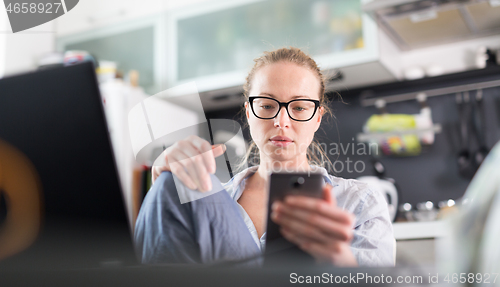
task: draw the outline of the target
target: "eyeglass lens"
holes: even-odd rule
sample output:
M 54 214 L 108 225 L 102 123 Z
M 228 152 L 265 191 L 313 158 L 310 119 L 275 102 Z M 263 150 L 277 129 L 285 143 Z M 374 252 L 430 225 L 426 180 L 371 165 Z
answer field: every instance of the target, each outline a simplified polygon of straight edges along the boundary
M 295 100 L 297 101 L 290 102 L 288 106 L 288 113 L 292 119 L 297 120 L 308 120 L 314 115 L 315 109 L 315 103 L 310 101 L 304 100 Z M 262 118 L 268 119 L 273 118 L 279 113 L 280 106 L 278 102 L 274 100 L 270 99 L 262 98 L 257 98 L 253 100 L 253 110 L 256 116 Z

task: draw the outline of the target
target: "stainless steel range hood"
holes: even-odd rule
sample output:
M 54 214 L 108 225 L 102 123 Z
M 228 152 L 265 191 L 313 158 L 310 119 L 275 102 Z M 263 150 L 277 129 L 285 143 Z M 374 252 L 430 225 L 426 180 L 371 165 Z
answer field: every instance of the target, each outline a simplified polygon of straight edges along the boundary
M 433 45 L 453 42 L 496 34 L 500 34 L 500 0 L 364 0 L 363 10 L 373 16 L 380 27 L 386 31 L 402 50 L 409 50 Z

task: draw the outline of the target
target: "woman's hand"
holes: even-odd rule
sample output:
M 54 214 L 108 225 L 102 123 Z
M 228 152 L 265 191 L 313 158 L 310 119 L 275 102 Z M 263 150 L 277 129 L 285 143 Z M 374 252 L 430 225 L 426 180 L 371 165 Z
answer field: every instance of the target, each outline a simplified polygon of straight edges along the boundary
M 310 254 L 320 263 L 330 263 L 339 266 L 357 266 L 357 262 L 350 249 L 350 245 L 353 235 L 354 216 L 348 212 L 337 207 L 335 198 L 330 191 L 332 186 L 325 186 L 323 190 L 324 196 L 324 200 L 303 196 L 294 196 L 292 195 L 285 197 L 284 202 L 278 201 L 273 204 L 271 217 L 273 221 L 280 225 L 280 230 L 283 236 L 289 241 L 298 245 L 301 249 Z
M 224 144 L 211 146 L 208 141 L 194 135 L 177 142 L 165 150 L 160 157 L 164 157 L 165 161 L 165 166 L 152 166 L 152 181 L 154 182 L 161 172 L 166 171 L 170 171 L 175 175 L 189 188 L 194 190 L 198 190 L 202 192 L 210 191 L 212 187 L 211 179 L 209 174 L 214 174 L 216 170 L 215 158 L 223 154 L 225 150 Z

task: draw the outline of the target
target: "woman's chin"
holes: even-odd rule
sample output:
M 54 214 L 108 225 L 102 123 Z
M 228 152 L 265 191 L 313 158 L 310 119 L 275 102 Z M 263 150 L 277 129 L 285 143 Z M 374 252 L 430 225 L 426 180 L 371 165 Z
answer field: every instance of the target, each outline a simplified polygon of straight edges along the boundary
M 286 159 L 295 156 L 295 151 L 293 148 L 287 147 L 281 147 L 270 144 L 267 144 L 264 149 L 264 152 L 266 156 L 271 158 L 274 159 Z
M 275 153 L 268 154 L 268 156 L 275 165 L 282 166 L 285 164 L 288 165 L 296 165 L 293 163 L 298 163 L 298 158 L 297 154 L 293 153 L 287 153 L 286 151 L 282 151 L 281 154 L 279 151 Z

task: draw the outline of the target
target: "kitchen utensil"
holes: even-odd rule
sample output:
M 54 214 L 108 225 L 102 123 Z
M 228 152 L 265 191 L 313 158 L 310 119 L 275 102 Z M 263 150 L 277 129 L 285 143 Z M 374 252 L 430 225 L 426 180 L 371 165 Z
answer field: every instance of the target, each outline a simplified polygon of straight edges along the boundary
M 431 221 L 436 219 L 437 217 L 438 212 L 436 208 L 434 207 L 434 203 L 430 201 L 426 201 L 426 202 L 417 203 L 417 211 L 414 212 L 414 216 L 417 221 Z
M 472 130 L 474 134 L 477 144 L 478 142 L 479 148 L 475 151 L 473 159 L 475 160 L 476 170 L 480 166 L 488 154 L 489 152 L 486 141 L 486 134 L 487 130 L 483 99 L 483 94 L 481 89 L 476 91 L 475 99 L 473 107 L 473 117 Z
M 399 206 L 399 214 L 401 214 L 403 218 L 404 218 L 408 221 L 414 221 L 415 219 L 413 215 L 413 206 L 409 203 L 404 203 Z
M 358 178 L 358 180 L 368 183 L 370 187 L 374 189 L 378 192 L 382 194 L 386 199 L 388 204 L 389 213 L 391 221 L 395 221 L 398 211 L 398 207 L 399 193 L 395 183 L 394 179 L 384 177 L 385 172 L 385 168 L 381 162 L 376 159 L 372 161 L 375 173 L 375 176 L 363 176 Z
M 474 160 L 470 150 L 470 131 L 471 107 L 469 104 L 469 94 L 470 93 L 466 92 L 462 95 L 461 93 L 457 93 L 456 100 L 459 113 L 460 132 L 460 150 L 458 154 L 457 160 L 459 173 L 463 178 L 471 179 L 475 173 L 477 168 Z

